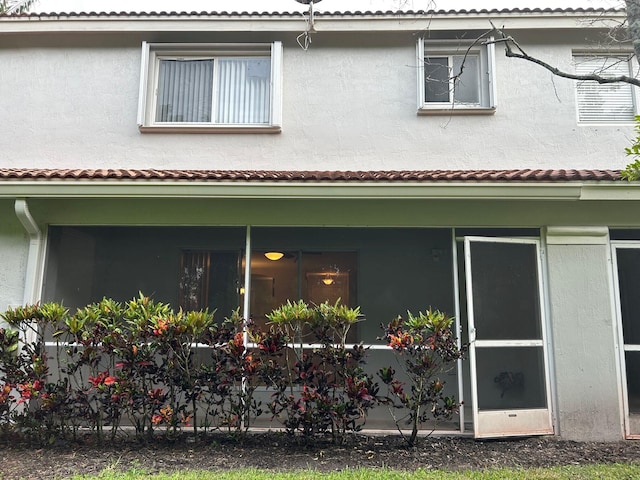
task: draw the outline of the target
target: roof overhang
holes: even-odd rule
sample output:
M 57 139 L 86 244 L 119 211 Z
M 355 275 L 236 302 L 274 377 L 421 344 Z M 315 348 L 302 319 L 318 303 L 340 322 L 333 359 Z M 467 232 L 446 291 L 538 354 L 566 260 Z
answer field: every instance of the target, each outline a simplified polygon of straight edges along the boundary
M 619 25 L 627 16 L 623 9 L 505 9 L 493 10 L 366 12 L 353 12 L 315 13 L 314 28 L 316 32 L 379 32 L 383 31 L 412 32 L 428 29 L 432 31 L 465 30 L 486 30 L 490 20 L 507 30 L 536 29 L 580 29 L 609 28 L 613 25 Z M 305 21 L 300 13 L 196 12 L 127 13 L 81 12 L 20 15 L 0 15 L 0 34 L 37 33 L 85 33 L 92 32 L 111 33 L 134 32 L 212 32 L 237 32 L 241 31 L 264 32 L 299 32 Z
M 473 199 L 498 200 L 604 200 L 633 201 L 640 200 L 640 182 L 623 182 L 618 171 L 575 170 L 453 171 L 293 172 L 164 170 L 52 170 L 0 169 L 0 198 L 67 198 L 71 199 L 92 198 L 160 198 L 165 199 L 196 198 L 259 199 Z

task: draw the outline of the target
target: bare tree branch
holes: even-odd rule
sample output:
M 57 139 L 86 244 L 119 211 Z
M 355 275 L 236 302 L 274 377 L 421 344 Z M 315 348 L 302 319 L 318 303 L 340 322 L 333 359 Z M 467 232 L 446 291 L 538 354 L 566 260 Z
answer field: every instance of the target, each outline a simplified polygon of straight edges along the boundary
M 14 14 L 18 14 L 27 12 L 30 8 L 38 0 L 0 0 L 0 13 Z
M 495 33 L 498 38 L 492 41 L 485 41 L 484 44 L 497 43 L 502 43 L 505 47 L 505 56 L 512 58 L 516 58 L 528 61 L 540 66 L 546 69 L 556 76 L 581 81 L 594 81 L 601 84 L 622 83 L 626 83 L 640 87 L 640 79 L 626 75 L 608 76 L 601 73 L 583 74 L 579 75 L 574 73 L 564 71 L 536 57 L 528 55 L 516 40 L 491 23 Z M 640 26 L 640 0 L 627 0 L 634 1 L 639 4 L 639 28 Z M 638 40 L 640 45 L 640 37 Z
M 452 77 L 454 81 L 454 86 L 458 82 L 464 70 L 467 58 L 473 48 L 480 44 L 487 44 L 492 42 L 488 41 L 482 42 L 483 39 L 488 37 L 495 31 L 495 27 L 475 38 L 472 42 L 467 48 L 463 56 L 463 59 L 461 64 L 459 73 Z

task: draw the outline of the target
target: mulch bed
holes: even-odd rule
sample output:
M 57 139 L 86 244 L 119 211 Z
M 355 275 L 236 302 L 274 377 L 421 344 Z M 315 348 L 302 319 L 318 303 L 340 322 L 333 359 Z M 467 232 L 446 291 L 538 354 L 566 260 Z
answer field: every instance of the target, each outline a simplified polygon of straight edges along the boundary
M 144 444 L 128 440 L 99 446 L 90 439 L 78 444 L 55 445 L 44 448 L 7 442 L 0 442 L 0 479 L 63 479 L 79 473 L 97 473 L 106 468 L 122 472 L 135 467 L 150 472 L 170 472 L 183 469 L 205 470 L 229 470 L 248 467 L 276 471 L 308 469 L 327 471 L 367 467 L 411 470 L 420 468 L 454 470 L 511 467 L 534 467 L 602 463 L 640 463 L 640 442 L 632 441 L 610 443 L 565 441 L 552 437 L 538 437 L 502 440 L 478 441 L 464 437 L 433 437 L 421 439 L 418 446 L 411 448 L 397 435 L 369 436 L 361 434 L 350 436 L 343 445 L 332 445 L 329 441 L 315 440 L 311 445 L 303 445 L 283 433 L 253 433 L 240 440 L 223 435 L 214 435 L 195 443 L 186 438 L 173 442 L 160 440 Z

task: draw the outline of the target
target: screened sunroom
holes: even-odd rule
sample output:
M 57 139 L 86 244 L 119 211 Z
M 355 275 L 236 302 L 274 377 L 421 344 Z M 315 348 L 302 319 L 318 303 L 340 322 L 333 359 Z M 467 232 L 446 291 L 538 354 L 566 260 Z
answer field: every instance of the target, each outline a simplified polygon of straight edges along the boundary
M 60 301 L 72 310 L 107 297 L 123 302 L 141 293 L 184 310 L 214 309 L 219 320 L 237 309 L 254 324 L 268 327 L 267 314 L 284 303 L 301 299 L 312 305 L 338 302 L 361 309 L 362 319 L 349 331 L 348 343 L 362 343 L 369 348 L 365 369 L 374 375 L 382 367 L 397 364 L 391 349 L 380 340 L 382 326 L 398 315 L 434 308 L 453 316 L 461 345 L 473 341 L 470 355 L 443 375 L 447 392 L 464 401 L 460 413 L 454 419 L 432 426 L 440 431 L 515 434 L 525 428 L 534 433 L 552 433 L 539 229 L 491 229 L 332 227 L 219 227 L 49 226 L 43 300 Z M 366 428 L 395 429 L 395 422 L 386 408 L 375 408 L 367 420 Z M 263 427 L 279 427 L 274 420 L 260 419 L 254 424 Z M 199 362 L 209 360 L 204 346 L 198 353 Z M 311 341 L 304 348 L 314 349 Z

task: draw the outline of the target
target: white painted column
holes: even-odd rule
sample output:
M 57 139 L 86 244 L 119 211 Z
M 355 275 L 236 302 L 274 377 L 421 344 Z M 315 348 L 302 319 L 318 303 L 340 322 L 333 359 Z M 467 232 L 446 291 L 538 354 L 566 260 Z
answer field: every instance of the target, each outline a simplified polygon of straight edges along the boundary
M 615 319 L 613 314 L 611 288 L 611 267 L 608 228 L 603 226 L 588 227 L 547 227 L 546 232 L 550 311 L 558 409 L 556 413 L 560 436 L 566 439 L 589 441 L 593 440 L 606 441 L 620 440 L 623 435 L 623 421 L 620 411 L 619 378 L 616 351 Z

